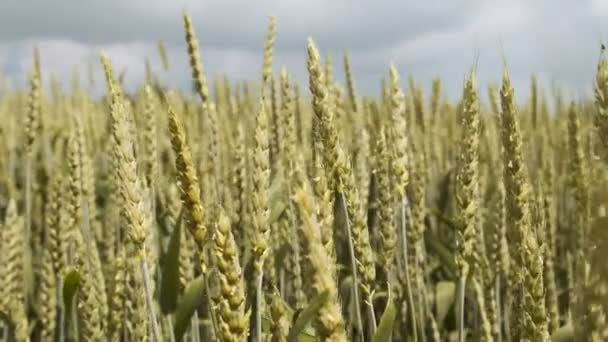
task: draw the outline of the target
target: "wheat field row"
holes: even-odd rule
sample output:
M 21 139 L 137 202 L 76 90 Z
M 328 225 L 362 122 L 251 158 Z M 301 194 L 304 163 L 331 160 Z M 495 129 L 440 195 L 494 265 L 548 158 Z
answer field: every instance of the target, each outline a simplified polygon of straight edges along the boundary
M 75 81 L 69 94 L 61 92 L 56 82 L 45 92 L 44 56 L 35 51 L 27 89 L 0 87 L 0 341 L 298 341 L 460 341 L 608 341 L 608 141 L 608 64 L 601 51 L 592 98 L 570 101 L 558 92 L 548 97 L 537 78 L 531 77 L 529 98 L 516 97 L 506 66 L 497 72 L 501 84 L 478 85 L 474 66 L 468 71 L 459 101 L 449 101 L 442 91 L 442 80 L 434 79 L 427 95 L 421 82 L 405 76 L 388 63 L 380 97 L 359 96 L 348 53 L 339 62 L 321 54 L 312 37 L 303 44 L 309 83 L 299 85 L 286 69 L 272 64 L 277 22 L 270 17 L 266 37 L 260 37 L 260 79 L 238 83 L 223 77 L 208 80 L 192 17 L 183 12 L 184 36 L 192 73 L 192 93 L 166 88 L 148 66 L 144 83 L 134 93 L 127 93 L 108 56 L 101 51 L 98 66 L 104 70 L 106 93 L 100 100 Z M 162 43 L 158 52 L 168 73 L 170 66 Z M 335 80 L 336 73 L 345 73 L 345 85 Z

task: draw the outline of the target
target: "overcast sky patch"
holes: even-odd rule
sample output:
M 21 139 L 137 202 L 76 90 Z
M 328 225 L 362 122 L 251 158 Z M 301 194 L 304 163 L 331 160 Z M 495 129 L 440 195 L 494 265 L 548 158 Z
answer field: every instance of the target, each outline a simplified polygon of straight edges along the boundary
M 448 1 L 348 0 L 269 0 L 163 1 L 157 0 L 55 1 L 33 0 L 27 1 L 8 0 L 0 2 L 0 69 L 16 85 L 24 83 L 31 66 L 33 44 L 39 45 L 44 70 L 59 79 L 67 88 L 77 67 L 83 83 L 87 85 L 89 65 L 97 81 L 96 91 L 104 91 L 98 59 L 99 51 L 106 50 L 117 70 L 125 70 L 126 88 L 135 89 L 144 78 L 144 59 L 148 59 L 162 81 L 171 86 L 188 89 L 190 84 L 181 15 L 185 8 L 191 13 L 201 43 L 202 55 L 209 75 L 226 75 L 232 79 L 258 79 L 261 62 L 263 41 L 269 15 L 276 15 L 278 29 L 276 45 L 275 72 L 285 65 L 296 80 L 306 82 L 305 57 L 306 37 L 313 37 L 325 55 L 332 54 L 337 80 L 343 79 L 342 54 L 347 48 L 351 53 L 358 92 L 369 95 L 377 94 L 390 62 L 397 64 L 405 81 L 410 74 L 428 88 L 433 77 L 441 76 L 448 96 L 455 98 L 461 94 L 462 81 L 467 71 L 476 64 L 481 87 L 500 79 L 505 56 L 518 95 L 527 96 L 531 73 L 536 74 L 548 90 L 552 83 L 559 83 L 571 97 L 590 94 L 600 43 L 608 38 L 608 2 L 601 0 L 566 1 L 546 0 L 529 1 L 459 0 Z M 171 67 L 168 72 L 163 71 L 157 52 L 158 39 L 166 41 Z

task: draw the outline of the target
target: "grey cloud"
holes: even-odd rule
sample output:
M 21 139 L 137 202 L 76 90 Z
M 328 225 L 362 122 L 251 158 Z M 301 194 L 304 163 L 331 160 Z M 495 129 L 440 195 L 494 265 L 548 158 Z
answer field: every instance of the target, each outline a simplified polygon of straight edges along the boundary
M 276 15 L 278 26 L 275 67 L 285 65 L 299 82 L 306 82 L 305 57 L 305 39 L 312 35 L 324 54 L 333 54 L 336 78 L 342 80 L 342 50 L 351 50 L 358 92 L 377 95 L 389 62 L 397 64 L 404 80 L 411 74 L 428 87 L 433 76 L 442 76 L 447 94 L 454 98 L 459 96 L 465 72 L 476 63 L 481 86 L 501 78 L 503 49 L 519 97 L 523 99 L 528 94 L 530 73 L 536 73 L 547 87 L 553 80 L 580 92 L 589 92 L 601 41 L 608 29 L 606 6 L 597 0 L 575 2 L 543 0 L 533 1 L 459 1 L 335 0 L 297 0 L 150 1 L 142 0 L 120 1 L 73 1 L 13 0 L 0 2 L 0 66 L 10 77 L 23 79 L 31 64 L 31 46 L 38 41 L 46 70 L 68 83 L 75 63 L 80 66 L 81 74 L 86 75 L 86 65 L 93 62 L 101 78 L 97 59 L 99 50 L 106 50 L 118 69 L 127 68 L 127 84 L 133 88 L 142 81 L 144 58 L 148 57 L 165 83 L 187 89 L 189 85 L 189 72 L 183 38 L 181 12 L 186 7 L 193 16 L 201 44 L 204 61 L 209 75 L 226 74 L 232 79 L 258 79 L 268 14 Z M 170 73 L 161 72 L 155 42 L 160 38 L 166 40 L 171 64 Z
M 183 8 L 195 7 L 191 10 L 201 40 L 207 47 L 228 48 L 237 46 L 243 49 L 260 49 L 268 15 L 277 15 L 280 29 L 276 46 L 285 49 L 301 49 L 308 35 L 314 36 L 321 45 L 336 45 L 356 49 L 375 48 L 402 39 L 414 36 L 427 30 L 429 26 L 442 28 L 460 25 L 466 21 L 470 10 L 479 1 L 452 1 L 447 5 L 413 5 L 411 1 L 316 0 L 306 1 L 205 1 L 202 6 L 186 1 L 171 2 L 173 7 L 162 1 L 120 1 L 116 0 L 100 1 L 8 1 L 0 5 L 0 18 L 3 28 L 0 32 L 0 39 L 5 40 L 63 38 L 91 44 L 103 44 L 134 41 L 154 41 L 163 37 L 170 44 L 182 44 L 183 39 L 181 13 Z

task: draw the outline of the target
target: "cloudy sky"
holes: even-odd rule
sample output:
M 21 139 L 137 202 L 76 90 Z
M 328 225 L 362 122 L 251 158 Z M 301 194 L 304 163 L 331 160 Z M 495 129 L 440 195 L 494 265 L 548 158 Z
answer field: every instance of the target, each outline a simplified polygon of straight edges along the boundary
M 434 76 L 441 76 L 449 96 L 458 97 L 465 72 L 476 63 L 481 84 L 500 79 L 503 50 L 518 94 L 523 97 L 528 93 L 530 76 L 533 72 L 548 86 L 553 82 L 560 84 L 568 95 L 577 97 L 590 92 L 601 41 L 608 41 L 608 0 L 543 0 L 527 1 L 425 0 L 170 0 L 1 0 L 0 5 L 0 71 L 15 85 L 23 84 L 32 63 L 32 46 L 39 45 L 44 70 L 69 85 L 75 65 L 79 67 L 83 82 L 87 85 L 87 66 L 93 64 L 98 93 L 102 88 L 98 54 L 103 49 L 110 56 L 117 70 L 126 69 L 125 83 L 132 89 L 141 82 L 144 74 L 144 60 L 147 56 L 164 83 L 188 89 L 189 77 L 181 14 L 185 8 L 191 13 L 201 43 L 203 59 L 209 75 L 225 74 L 234 79 L 258 79 L 268 15 L 276 15 L 278 29 L 275 62 L 275 71 L 284 64 L 297 79 L 306 82 L 305 55 L 306 37 L 313 36 L 323 53 L 334 56 L 337 78 L 342 79 L 341 53 L 347 48 L 351 53 L 358 92 L 370 95 L 379 94 L 380 80 L 385 74 L 389 63 L 394 62 L 404 77 L 411 75 L 428 86 Z M 164 40 L 169 52 L 170 70 L 164 73 L 157 51 L 158 39 Z

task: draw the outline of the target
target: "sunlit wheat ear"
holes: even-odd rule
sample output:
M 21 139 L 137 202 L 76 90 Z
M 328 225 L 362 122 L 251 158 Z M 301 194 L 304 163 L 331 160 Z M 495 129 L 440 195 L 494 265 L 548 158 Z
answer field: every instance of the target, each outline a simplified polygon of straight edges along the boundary
M 409 165 L 407 151 L 408 147 L 407 124 L 405 120 L 405 99 L 399 83 L 400 78 L 397 70 L 392 64 L 389 70 L 390 81 L 390 95 L 389 93 L 391 108 L 390 118 L 391 124 L 390 134 L 393 148 L 391 167 L 395 178 L 394 182 L 396 189 L 396 194 L 400 197 L 405 196 L 405 191 L 409 181 L 409 176 L 408 169 Z
M 34 70 L 30 82 L 30 91 L 28 97 L 28 103 L 27 114 L 24 121 L 26 139 L 24 169 L 25 176 L 24 193 L 25 208 L 24 217 L 24 240 L 34 242 L 33 249 L 42 248 L 36 239 L 31 239 L 36 233 L 33 228 L 34 192 L 34 187 L 38 181 L 35 176 L 36 158 L 36 142 L 40 140 L 39 136 L 41 132 L 42 128 L 41 95 L 41 82 L 40 67 L 38 49 L 35 47 L 34 56 Z M 32 254 L 28 248 L 24 252 L 24 259 L 27 259 Z M 27 280 L 28 276 L 24 274 L 24 279 Z
M 343 320 L 338 299 L 337 286 L 335 279 L 336 265 L 329 256 L 321 241 L 319 228 L 314 211 L 314 205 L 309 187 L 305 178 L 300 170 L 298 176 L 298 184 L 294 197 L 297 204 L 300 219 L 302 223 L 299 230 L 303 237 L 304 253 L 311 264 L 312 269 L 313 285 L 316 294 L 320 294 L 324 292 L 328 292 L 328 299 L 320 310 L 318 318 L 315 319 L 315 326 L 318 334 L 321 341 L 346 341 L 345 324 Z
M 120 87 L 115 78 L 114 72 L 109 58 L 105 52 L 100 53 L 100 60 L 102 64 L 104 73 L 106 80 L 108 93 L 109 93 L 111 97 L 115 97 L 122 96 L 122 91 Z
M 306 305 L 308 301 L 306 289 L 310 295 L 310 285 L 303 276 L 307 273 L 303 272 L 303 267 L 308 267 L 307 261 L 302 251 L 300 238 L 293 242 L 293 237 L 297 235 L 297 218 L 290 217 L 295 226 L 286 228 L 288 235 L 291 255 L 285 262 L 285 269 L 289 271 L 291 282 L 291 291 L 293 294 L 293 307 L 297 310 L 302 310 Z M 296 216 L 296 213 L 290 212 L 289 216 Z M 292 211 L 291 207 L 288 211 Z
M 130 291 L 127 295 L 131 294 L 131 301 L 134 307 L 131 313 L 134 317 L 131 333 L 135 339 L 147 339 L 149 333 L 153 336 L 158 337 L 158 329 L 156 319 L 155 308 L 150 305 L 151 291 L 151 279 L 149 270 L 147 244 L 146 240 L 150 225 L 148 207 L 144 201 L 145 191 L 144 183 L 138 176 L 134 147 L 135 135 L 131 132 L 134 128 L 131 115 L 121 96 L 113 96 L 110 106 L 110 118 L 113 143 L 113 153 L 116 179 L 119 183 L 118 190 L 124 206 L 121 212 L 121 216 L 126 227 L 126 240 L 129 246 L 128 253 L 129 258 L 127 263 L 130 279 Z M 152 328 L 148 332 L 148 325 Z
M 193 24 L 191 16 L 186 12 L 184 10 L 183 17 L 186 43 L 188 48 L 189 61 L 191 69 L 192 76 L 197 94 L 203 103 L 207 102 L 209 98 L 209 90 L 199 49 L 199 44 Z
M 459 291 L 460 319 L 464 319 L 464 288 L 469 271 L 473 270 L 473 284 L 481 314 L 484 340 L 492 340 L 492 334 L 485 309 L 482 285 L 482 281 L 479 276 L 481 273 L 478 241 L 479 229 L 479 167 L 479 107 L 475 75 L 472 71 L 465 83 L 463 103 L 462 122 L 462 139 L 459 164 L 459 169 L 457 177 L 457 196 L 460 213 L 459 230 L 456 235 L 456 254 L 455 258 L 460 280 Z
M 39 127 L 41 124 L 41 81 L 39 71 L 35 71 L 30 79 L 30 90 L 28 98 L 28 108 L 27 115 L 25 119 L 26 146 L 27 153 L 32 153 L 33 146 L 39 132 Z
M 67 192 L 65 204 L 65 209 L 61 224 L 66 229 L 63 237 L 65 239 L 61 246 L 63 249 L 62 254 L 66 255 L 66 261 L 71 264 L 74 260 L 74 255 L 77 242 L 76 238 L 83 222 L 82 215 L 82 171 L 81 146 L 78 142 L 77 134 L 72 132 L 69 139 L 67 148 L 68 148 L 67 154 L 68 174 L 67 183 L 65 184 Z
M 315 119 L 318 126 L 318 133 L 323 144 L 323 162 L 329 182 L 329 187 L 333 189 L 335 182 L 334 178 L 336 170 L 336 165 L 338 158 L 338 137 L 332 114 L 329 110 L 327 99 L 327 89 L 325 88 L 324 75 L 321 69 L 320 55 L 316 46 L 313 40 L 309 38 L 307 46 L 308 57 L 307 62 L 309 77 L 309 88 L 312 94 L 312 105 Z
M 377 181 L 378 193 L 377 205 L 378 225 L 381 238 L 377 253 L 380 259 L 380 263 L 384 266 L 387 276 L 389 268 L 393 265 L 393 263 L 397 241 L 397 232 L 395 223 L 393 219 L 393 198 L 390 186 L 390 165 L 389 154 L 384 127 L 382 127 L 379 132 L 376 144 L 375 153 L 377 157 L 377 165 L 374 173 Z
M 544 279 L 546 291 L 546 302 L 549 319 L 549 333 L 551 334 L 559 328 L 560 322 L 560 317 L 558 305 L 558 296 L 555 270 L 556 252 L 556 241 L 555 237 L 556 231 L 556 207 L 554 199 L 555 193 L 555 183 L 554 158 L 553 151 L 550 147 L 547 151 L 547 162 L 544 163 L 543 178 L 544 190 L 542 194 L 542 210 L 544 226 L 544 232 L 545 238 L 541 240 L 544 245 L 543 251 L 544 253 Z
M 440 78 L 434 78 L 432 84 L 431 99 L 430 116 L 430 125 L 435 126 L 436 121 L 439 114 L 442 98 L 442 83 Z
M 183 126 L 174 110 L 168 106 L 169 126 L 169 132 L 171 140 L 171 144 L 176 160 L 175 160 L 177 180 L 181 191 L 181 195 L 185 210 L 186 226 L 194 240 L 201 264 L 205 270 L 204 252 L 203 252 L 207 237 L 207 229 L 204 223 L 204 213 L 200 193 L 199 183 L 189 146 L 187 145 L 186 138 Z
M 271 177 L 283 173 L 282 168 L 283 165 L 281 161 L 280 153 L 282 145 L 283 128 L 279 119 L 279 102 L 277 89 L 278 83 L 275 77 L 271 77 L 269 82 L 270 92 L 270 105 L 269 120 L 270 124 L 269 131 L 269 154 L 271 173 Z
M 52 257 L 53 247 L 51 247 L 47 244 L 43 245 L 40 275 L 41 284 L 40 289 L 40 310 L 42 326 L 42 336 L 46 339 L 53 339 L 54 337 L 56 325 L 57 305 L 57 277 L 53 267 Z
M 252 228 L 254 233 L 253 248 L 253 254 L 255 258 L 256 268 L 261 270 L 268 247 L 267 242 L 269 230 L 268 221 L 268 192 L 270 183 L 269 174 L 269 159 L 267 113 L 263 101 L 260 101 L 258 112 L 256 118 L 256 126 L 254 134 L 254 148 L 252 161 L 253 173 L 252 214 Z
M 502 306 L 503 297 L 499 289 L 504 286 L 506 272 L 504 272 L 502 249 L 502 243 L 504 239 L 504 193 L 502 183 L 499 182 L 494 185 L 486 184 L 486 191 L 491 193 L 492 203 L 489 207 L 492 213 L 486 220 L 489 220 L 484 226 L 485 230 L 484 235 L 486 249 L 485 258 L 485 268 L 484 275 L 486 292 L 485 294 L 488 311 L 488 315 L 492 325 L 493 334 L 496 339 L 502 334 L 502 325 L 503 317 Z M 502 175 L 500 162 L 496 158 L 497 169 L 496 176 Z M 489 229 L 485 227 L 489 224 Z M 508 258 L 508 251 L 506 255 Z
M 457 248 L 456 259 L 460 276 L 466 278 L 472 265 L 474 268 L 477 261 L 475 242 L 478 228 L 479 188 L 479 105 L 476 90 L 475 74 L 472 72 L 465 84 L 463 104 L 462 141 L 460 156 L 460 168 L 457 178 L 457 193 L 460 212 L 460 231 L 458 231 L 456 244 Z
M 111 105 L 112 135 L 115 142 L 114 149 L 114 153 L 115 163 L 118 167 L 116 171 L 117 179 L 122 183 L 119 192 L 124 201 L 125 207 L 122 214 L 128 226 L 128 236 L 130 241 L 138 251 L 138 253 L 143 253 L 143 245 L 145 240 L 146 232 L 145 234 L 144 204 L 142 196 L 142 184 L 137 175 L 137 166 L 133 151 L 133 143 L 126 118 L 128 114 L 124 102 L 117 98 Z
M 311 181 L 317 201 L 316 200 L 317 208 L 317 220 L 318 220 L 321 233 L 321 239 L 323 244 L 330 255 L 335 256 L 335 247 L 333 225 L 334 227 L 334 193 L 328 186 L 328 182 L 327 175 L 320 159 L 318 159 L 312 163 L 314 163 L 313 168 L 313 173 Z
M 75 116 L 74 131 L 74 139 L 71 140 L 73 145 L 75 162 L 74 166 L 76 171 L 79 175 L 79 182 L 73 185 L 79 187 L 80 197 L 80 203 L 81 211 L 77 214 L 79 226 L 73 233 L 78 237 L 78 234 L 82 235 L 82 240 L 86 247 L 86 266 L 90 275 L 94 280 L 90 284 L 94 289 L 91 294 L 91 299 L 90 303 L 99 311 L 99 316 L 103 318 L 108 315 L 108 310 L 106 285 L 102 269 L 102 265 L 99 252 L 96 241 L 102 241 L 101 228 L 98 224 L 95 189 L 95 175 L 86 140 L 82 118 Z
M 262 93 L 265 89 L 269 83 L 272 72 L 272 66 L 274 51 L 274 47 L 276 36 L 276 18 L 272 15 L 269 19 L 268 27 L 265 39 L 264 45 L 264 49 L 262 71 Z
M 2 238 L 2 242 L 4 252 L 1 257 L 2 262 L 0 265 L 3 276 L 0 282 L 2 286 L 0 302 L 0 306 L 4 312 L 9 313 L 9 317 L 14 326 L 14 333 L 16 340 L 26 341 L 28 338 L 28 322 L 25 309 L 25 295 L 24 291 L 25 287 L 24 279 L 25 263 L 24 259 L 26 244 L 23 218 L 18 215 L 17 209 L 15 201 L 11 199 L 8 204 L 4 224 L 0 233 Z
M 166 46 L 163 40 L 159 40 L 157 45 L 159 53 L 163 66 L 164 70 L 167 71 L 169 70 L 169 61 Z
M 61 237 L 64 232 L 61 226 L 62 218 L 61 218 L 64 207 L 64 203 L 62 203 L 65 197 L 62 193 L 63 179 L 62 175 L 58 172 L 54 177 L 51 183 L 49 195 L 49 199 L 46 205 L 48 214 L 46 218 L 47 229 L 46 234 L 46 247 L 49 251 L 49 261 L 56 275 L 61 274 L 65 265 L 65 256 L 62 252 L 62 239 Z
M 410 90 L 412 93 L 412 104 L 414 108 L 415 124 L 420 128 L 422 132 L 425 132 L 426 126 L 426 113 L 424 105 L 425 100 L 423 90 L 420 84 L 413 79 L 410 79 Z
M 511 259 L 514 263 L 511 268 L 510 290 L 512 298 L 511 327 L 512 338 L 518 338 L 543 341 L 547 339 L 547 328 L 544 307 L 544 290 L 542 280 L 542 261 L 539 257 L 540 250 L 535 235 L 532 230 L 529 204 L 531 189 L 526 179 L 527 175 L 522 155 L 522 142 L 518 123 L 513 91 L 508 74 L 505 67 L 501 92 L 502 111 L 501 116 L 501 139 L 503 148 L 504 168 L 503 182 L 505 187 L 507 214 L 507 237 L 509 244 Z
M 195 264 L 196 249 L 194 243 L 189 234 L 181 233 L 181 240 L 179 259 L 179 281 L 180 293 L 184 292 L 190 282 L 194 280 Z
M 243 282 L 239 260 L 238 249 L 233 236 L 229 219 L 223 211 L 219 211 L 218 222 L 216 226 L 214 237 L 215 244 L 214 249 L 214 263 L 218 271 L 220 290 L 220 298 L 216 299 L 218 309 L 218 316 L 219 320 L 218 325 L 219 329 L 216 333 L 219 339 L 223 341 L 242 341 L 246 339 L 248 334 L 249 320 L 249 313 L 245 312 L 245 286 Z
M 295 102 L 296 100 L 292 94 L 292 87 L 290 78 L 286 68 L 283 68 L 280 75 L 281 103 L 282 134 L 283 134 L 281 142 L 283 153 L 283 163 L 285 170 L 285 174 L 289 177 L 293 172 L 296 156 L 297 144 L 297 139 L 296 135 L 297 131 L 295 112 Z
M 104 334 L 102 326 L 103 318 L 102 308 L 99 304 L 101 301 L 101 294 L 95 284 L 97 276 L 95 273 L 97 269 L 91 261 L 92 257 L 91 252 L 87 249 L 83 238 L 79 231 L 76 234 L 76 239 L 79 247 L 78 254 L 76 258 L 79 272 L 83 274 L 82 285 L 82 290 L 81 294 L 78 298 L 78 310 L 80 317 L 80 334 L 83 341 L 97 341 L 103 338 Z
M 416 318 L 414 296 L 414 285 L 412 278 L 417 272 L 416 246 L 419 245 L 416 232 L 421 230 L 412 229 L 412 223 L 410 227 L 406 227 L 410 218 L 407 217 L 409 212 L 408 203 L 412 198 L 407 197 L 406 190 L 410 182 L 410 170 L 411 166 L 409 134 L 406 121 L 406 103 L 400 84 L 400 77 L 395 65 L 390 65 L 389 70 L 389 111 L 390 132 L 392 150 L 391 157 L 391 167 L 393 190 L 397 209 L 398 234 L 401 240 L 399 245 L 402 250 L 401 256 L 403 260 L 399 264 L 403 265 L 404 270 L 397 273 L 405 288 L 398 288 L 398 296 L 403 306 L 400 314 L 402 320 L 409 320 L 408 324 L 411 329 L 413 338 L 418 339 L 418 322 L 420 318 Z M 417 190 L 422 189 L 417 185 Z
M 372 159 L 372 154 L 369 129 L 359 123 L 359 127 L 352 130 L 358 130 L 358 143 L 359 147 L 357 147 L 352 156 L 352 162 L 351 162 L 356 183 L 362 207 L 364 208 L 368 207 L 369 193 L 370 185 L 371 181 L 372 167 L 370 160 Z
M 271 336 L 271 342 L 287 342 L 287 338 L 289 331 L 290 325 L 288 320 L 286 306 L 277 290 L 275 289 L 272 294 L 272 299 L 270 305 L 270 315 L 272 319 Z
M 208 183 L 207 190 L 203 195 L 206 200 L 209 210 L 211 220 L 215 215 L 216 207 L 219 201 L 223 185 L 223 181 L 221 173 L 222 166 L 222 162 L 220 147 L 220 137 L 217 108 L 215 103 L 209 102 L 206 106 L 208 133 L 206 153 L 206 162 L 210 165 L 210 172 L 208 172 Z
M 582 132 L 580 120 L 580 113 L 575 103 L 571 102 L 568 114 L 568 123 L 569 163 L 569 173 L 572 198 L 576 207 L 574 221 L 580 229 L 574 230 L 571 252 L 574 254 L 583 253 L 583 248 L 586 244 L 585 239 L 586 230 L 588 226 L 587 210 L 588 202 L 587 175 L 588 173 L 582 138 Z M 578 263 L 577 278 L 581 271 L 580 267 L 585 267 Z M 579 256 L 584 257 L 584 255 Z
M 256 317 L 255 319 L 256 335 L 258 339 L 262 339 L 262 321 L 263 303 L 262 286 L 264 274 L 264 264 L 268 255 L 269 245 L 269 237 L 270 229 L 268 219 L 269 212 L 268 203 L 268 194 L 270 183 L 270 173 L 268 139 L 268 119 L 263 97 L 259 103 L 255 120 L 254 143 L 252 162 L 252 190 L 250 202 L 251 206 L 251 226 L 253 267 L 255 271 L 255 284 L 254 284 L 256 300 Z
M 247 161 L 245 135 L 243 126 L 240 122 L 236 124 L 234 143 L 234 148 L 233 161 L 231 167 L 232 176 L 231 183 L 233 191 L 233 204 L 235 212 L 233 214 L 233 223 L 236 228 L 235 235 L 242 255 L 248 243 L 246 234 L 246 230 L 248 225 L 248 214 L 247 210 L 248 200 L 247 191 L 248 187 L 247 166 Z
M 309 77 L 309 85 L 313 98 L 313 109 L 315 116 L 318 121 L 323 148 L 323 159 L 328 180 L 333 180 L 330 184 L 331 189 L 335 186 L 343 209 L 346 214 L 346 231 L 348 235 L 351 264 L 354 279 L 361 289 L 362 299 L 366 301 L 371 322 L 374 314 L 371 302 L 373 286 L 376 277 L 374 256 L 371 246 L 367 227 L 359 194 L 350 162 L 339 144 L 337 132 L 327 101 L 327 90 L 324 83 L 324 76 L 321 69 L 319 53 L 313 40 L 309 38 L 307 46 L 308 57 L 307 62 Z M 358 305 L 358 289 L 354 289 L 356 312 L 360 311 Z M 360 315 L 357 319 L 359 327 L 363 325 Z M 375 321 L 370 324 L 375 326 Z
M 343 60 L 348 93 L 351 109 L 352 111 L 357 112 L 358 110 L 357 100 L 355 88 L 355 84 L 353 72 L 350 58 L 350 54 L 345 50 Z
M 44 284 L 41 290 L 41 306 L 43 331 L 42 333 L 45 338 L 54 338 L 57 320 L 58 289 L 61 283 L 60 276 L 65 268 L 65 261 L 61 246 L 62 242 L 60 238 L 64 232 L 61 228 L 61 216 L 63 208 L 62 182 L 63 178 L 60 172 L 57 172 L 52 181 L 50 186 L 48 202 L 46 204 L 46 225 L 45 242 L 43 247 L 41 279 Z
M 144 169 L 147 185 L 149 188 L 153 189 L 158 175 L 158 166 L 159 162 L 158 151 L 158 127 L 156 119 L 157 118 L 156 111 L 156 99 L 150 85 L 146 85 L 144 89 L 145 101 L 144 115 L 145 123 L 144 137 L 145 143 L 145 154 Z
M 575 209 L 572 220 L 578 229 L 573 230 L 570 241 L 568 245 L 574 258 L 574 274 L 570 274 L 573 279 L 575 286 L 574 304 L 575 336 L 581 339 L 588 339 L 592 330 L 589 325 L 588 316 L 589 308 L 584 296 L 584 289 L 586 281 L 588 268 L 586 252 L 588 230 L 590 221 L 589 214 L 589 173 L 588 160 L 585 155 L 583 137 L 583 130 L 581 126 L 581 113 L 574 102 L 571 102 L 568 114 L 568 129 L 569 161 L 568 165 L 570 193 Z
M 352 169 L 350 167 L 350 163 L 343 153 L 340 153 L 340 160 L 337 165 L 336 176 L 338 180 L 338 192 L 342 205 L 345 210 L 350 231 L 353 249 L 352 258 L 354 255 L 355 265 L 353 271 L 359 275 L 360 285 L 363 299 L 367 304 L 371 314 L 371 302 L 373 287 L 376 278 L 375 265 L 375 257 L 371 247 L 369 233 L 366 222 L 355 181 Z
M 124 310 L 126 305 L 127 289 L 126 287 L 127 283 L 126 278 L 127 270 L 124 250 L 120 250 L 114 258 L 112 268 L 112 294 L 110 303 L 110 313 L 111 313 L 109 321 L 108 335 L 114 340 L 120 339 L 126 329 L 125 314 Z

